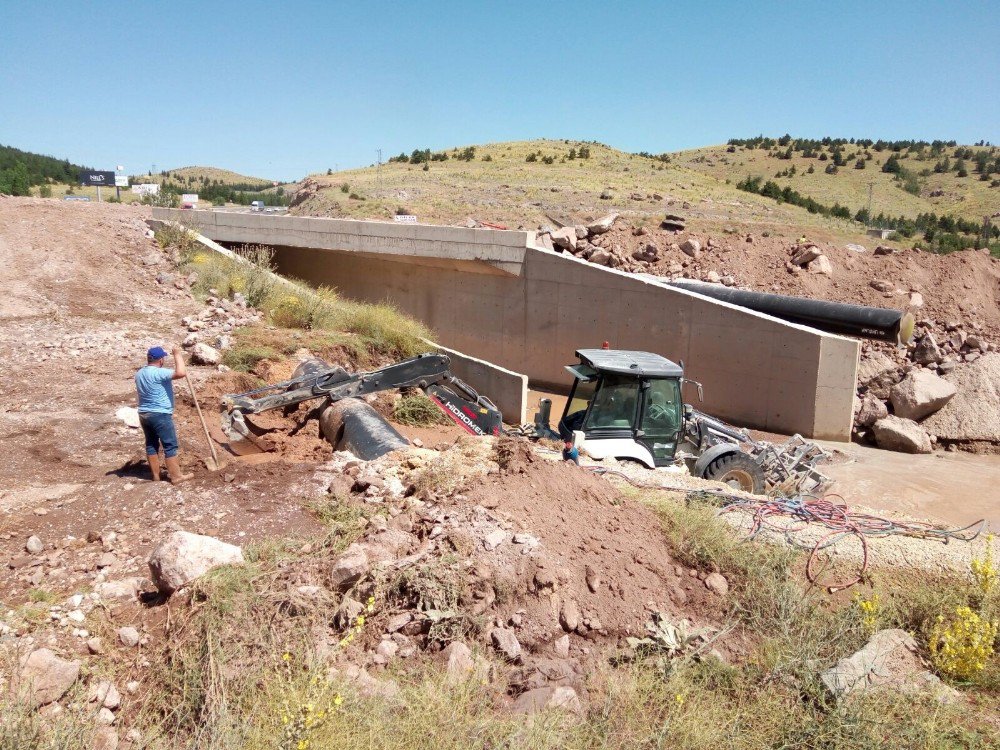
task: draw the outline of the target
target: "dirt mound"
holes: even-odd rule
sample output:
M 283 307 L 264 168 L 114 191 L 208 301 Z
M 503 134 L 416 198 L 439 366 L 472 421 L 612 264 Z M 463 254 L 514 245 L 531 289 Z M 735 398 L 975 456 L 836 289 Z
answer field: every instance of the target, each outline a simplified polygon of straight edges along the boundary
M 520 587 L 513 602 L 501 609 L 508 616 L 521 609 L 526 610 L 522 632 L 529 643 L 542 644 L 568 632 L 591 639 L 640 634 L 653 612 L 664 612 L 676 620 L 710 621 L 717 615 L 720 602 L 688 571 L 673 560 L 657 514 L 623 495 L 605 480 L 573 464 L 542 458 L 524 444 L 514 447 L 514 456 L 503 462 L 495 481 L 480 483 L 467 496 L 466 502 L 493 510 L 496 516 L 510 525 L 515 541 L 518 535 L 538 539 L 538 547 L 525 564 L 518 561 Z

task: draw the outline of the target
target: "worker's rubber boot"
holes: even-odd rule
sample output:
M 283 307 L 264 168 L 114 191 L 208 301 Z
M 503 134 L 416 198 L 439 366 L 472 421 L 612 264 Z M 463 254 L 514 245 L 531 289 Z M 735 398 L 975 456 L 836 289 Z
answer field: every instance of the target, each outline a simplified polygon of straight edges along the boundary
M 178 456 L 164 458 L 169 478 L 172 484 L 177 484 L 191 479 L 195 475 L 191 474 L 182 474 L 180 466 Z
M 161 481 L 160 464 L 159 454 L 154 454 L 152 455 L 147 455 L 148 462 L 152 477 L 152 481 Z

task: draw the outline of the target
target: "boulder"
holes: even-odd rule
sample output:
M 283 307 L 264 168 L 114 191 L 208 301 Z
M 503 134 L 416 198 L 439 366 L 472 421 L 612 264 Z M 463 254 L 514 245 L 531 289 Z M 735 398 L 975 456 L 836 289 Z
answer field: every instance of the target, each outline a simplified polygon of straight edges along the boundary
M 727 579 L 721 574 L 717 572 L 713 572 L 706 576 L 704 583 L 707 589 L 715 593 L 721 597 L 727 597 L 729 590 L 729 585 Z
M 609 232 L 618 216 L 618 213 L 611 213 L 587 225 L 588 232 L 592 235 L 597 235 Z M 608 199 L 610 199 L 610 194 Z
M 820 255 L 809 263 L 807 266 L 808 273 L 832 276 L 833 270 L 832 263 L 826 255 Z
M 709 283 L 721 283 L 721 276 L 716 271 L 712 270 L 707 272 L 705 276 L 705 281 Z
M 355 585 L 370 570 L 370 561 L 366 548 L 361 544 L 353 543 L 332 564 L 328 577 L 328 583 L 333 590 L 346 591 Z
M 576 228 L 572 226 L 567 226 L 554 231 L 551 234 L 552 243 L 557 247 L 571 251 L 575 251 L 577 246 L 577 238 Z
M 821 680 L 831 694 L 838 699 L 875 689 L 891 689 L 909 693 L 929 691 L 941 697 L 957 697 L 957 692 L 943 684 L 938 677 L 928 671 L 919 654 L 919 647 L 912 636 L 899 628 L 876 632 L 864 647 L 851 656 L 843 659 L 820 675 Z
M 32 535 L 27 540 L 25 546 L 26 551 L 31 554 L 34 555 L 40 554 L 44 549 L 44 545 L 38 536 Z
M 204 343 L 199 342 L 192 346 L 190 351 L 191 359 L 194 364 L 215 366 L 221 363 L 222 359 L 222 354 L 216 349 Z
M 888 410 L 886 404 L 880 399 L 869 393 L 862 399 L 859 411 L 855 419 L 855 423 L 862 427 L 870 427 L 876 422 L 888 416 Z
M 550 709 L 561 710 L 579 714 L 583 711 L 582 705 L 576 690 L 568 686 L 547 686 L 525 691 L 514 701 L 513 712 L 523 714 L 531 714 Z
M 936 342 L 932 334 L 928 332 L 922 336 L 916 345 L 912 353 L 912 360 L 918 364 L 927 365 L 940 363 L 943 359 L 943 355 Z
M 243 554 L 241 548 L 210 537 L 182 531 L 174 531 L 151 552 L 148 562 L 153 582 L 161 593 L 168 594 L 199 577 L 216 566 L 243 563 Z
M 858 367 L 858 384 L 880 399 L 888 399 L 890 388 L 900 380 L 900 368 L 897 362 L 883 352 L 871 352 L 866 356 L 862 357 Z
M 521 660 L 521 646 L 513 630 L 505 628 L 493 628 L 490 633 L 490 639 L 493 646 L 506 660 L 516 663 Z
M 792 256 L 791 261 L 794 265 L 802 267 L 806 266 L 823 255 L 822 251 L 815 245 L 805 245 L 796 249 Z
M 587 227 L 583 225 L 575 225 L 574 227 L 577 239 L 586 239 L 589 233 Z
M 692 238 L 688 238 L 680 246 L 681 251 L 687 255 L 695 259 L 699 259 L 701 252 L 701 243 L 696 239 Z
M 850 251 L 860 253 L 864 253 L 868 250 L 863 246 L 859 244 L 852 243 L 848 243 L 845 248 Z
M 446 673 L 448 683 L 457 684 L 467 679 L 474 674 L 476 666 L 470 648 L 460 641 L 452 641 L 441 653 L 447 661 Z
M 875 279 L 869 282 L 869 286 L 877 291 L 885 293 L 894 291 L 895 285 L 891 281 Z
M 670 231 L 685 231 L 685 219 L 681 216 L 670 214 L 666 214 L 663 221 L 660 223 L 661 228 Z
M 890 255 L 895 253 L 897 251 L 893 248 L 888 246 L 880 245 L 874 249 L 874 255 Z
M 884 449 L 908 453 L 932 453 L 932 446 L 929 435 L 922 427 L 911 420 L 890 415 L 875 422 L 872 427 L 877 445 Z
M 659 256 L 659 249 L 655 243 L 647 243 L 644 247 L 633 252 L 632 256 L 635 260 L 650 262 L 655 262 Z
M 890 396 L 894 412 L 899 417 L 919 421 L 939 410 L 953 398 L 957 390 L 953 384 L 927 370 L 914 370 L 890 390 Z
M 22 659 L 20 667 L 18 687 L 21 695 L 35 708 L 59 700 L 78 679 L 81 666 L 80 662 L 63 659 L 47 648 L 40 648 L 32 652 Z
M 117 634 L 121 643 L 125 646 L 131 648 L 138 646 L 140 642 L 141 638 L 139 631 L 135 628 L 130 626 L 126 626 L 118 629 Z
M 613 255 L 608 251 L 602 248 L 598 248 L 589 255 L 588 260 L 592 263 L 605 266 L 609 265 Z

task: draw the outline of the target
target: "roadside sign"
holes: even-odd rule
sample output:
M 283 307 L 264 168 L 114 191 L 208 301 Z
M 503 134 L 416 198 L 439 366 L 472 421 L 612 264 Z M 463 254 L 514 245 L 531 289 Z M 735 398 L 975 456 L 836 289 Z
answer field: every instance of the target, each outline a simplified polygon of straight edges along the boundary
M 198 194 L 182 194 L 181 199 L 182 203 L 190 203 L 195 204 L 198 202 L 199 198 Z
M 417 223 L 417 218 L 415 215 L 396 214 L 394 217 L 394 221 L 401 223 Z
M 142 196 L 150 196 L 159 194 L 160 184 L 152 183 L 140 183 L 142 184 L 133 185 L 131 189 L 133 193 Z
M 112 171 L 82 171 L 80 174 L 80 184 L 84 186 L 109 187 L 115 185 L 115 173 Z
M 129 180 L 128 175 L 120 174 L 115 175 L 114 185 L 117 187 L 129 187 Z
M 90 202 L 90 198 L 87 196 L 64 196 L 62 200 L 69 201 L 79 201 Z

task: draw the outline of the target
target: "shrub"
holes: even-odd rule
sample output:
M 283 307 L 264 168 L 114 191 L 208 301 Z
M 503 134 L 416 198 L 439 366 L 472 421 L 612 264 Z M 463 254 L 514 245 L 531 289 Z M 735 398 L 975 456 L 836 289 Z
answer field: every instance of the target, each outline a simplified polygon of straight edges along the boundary
M 528 154 L 525 161 L 530 163 L 539 161 L 536 153 L 532 152 L 532 153 Z
M 998 624 L 985 619 L 968 607 L 957 607 L 952 618 L 946 619 L 941 615 L 930 636 L 929 647 L 932 663 L 939 672 L 953 678 L 967 680 L 976 676 L 983 670 L 994 651 L 993 644 L 998 632 Z
M 52 188 L 49 184 L 45 184 L 40 186 L 39 191 L 39 196 L 43 198 L 52 198 Z
M 343 183 L 340 187 L 341 192 L 346 194 L 350 192 L 350 187 L 348 183 Z

